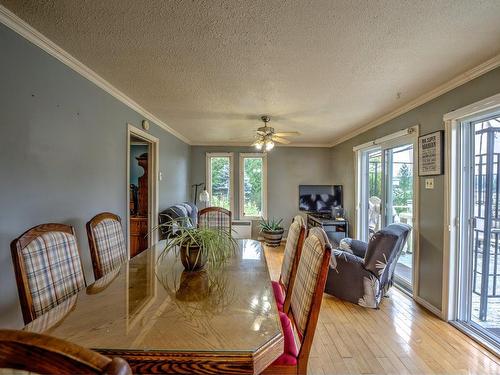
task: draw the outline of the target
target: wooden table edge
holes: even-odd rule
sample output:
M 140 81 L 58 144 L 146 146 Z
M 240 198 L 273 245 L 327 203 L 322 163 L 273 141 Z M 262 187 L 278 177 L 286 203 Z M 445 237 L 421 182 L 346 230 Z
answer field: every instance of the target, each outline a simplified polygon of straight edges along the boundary
M 205 352 L 180 351 L 174 352 L 158 350 L 143 351 L 137 350 L 102 349 L 92 349 L 98 352 L 109 357 L 120 357 L 126 360 L 131 367 L 134 373 L 189 373 L 218 374 L 222 373 L 227 374 L 259 374 L 280 356 L 284 350 L 284 337 L 282 332 L 274 337 L 274 338 L 254 352 L 240 351 Z

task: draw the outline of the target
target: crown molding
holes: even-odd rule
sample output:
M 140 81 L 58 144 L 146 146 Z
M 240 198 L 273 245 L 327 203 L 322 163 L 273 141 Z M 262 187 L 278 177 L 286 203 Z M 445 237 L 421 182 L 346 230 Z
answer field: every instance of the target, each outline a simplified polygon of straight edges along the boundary
M 163 121 L 145 109 L 136 102 L 74 57 L 6 8 L 0 4 L 0 22 L 52 56 L 79 74 L 99 87 L 130 108 L 162 128 L 187 144 L 191 144 L 190 140 L 169 126 Z
M 218 142 L 192 142 L 191 144 L 192 146 L 215 147 L 252 147 L 251 144 L 252 140 L 248 142 L 238 142 L 234 143 L 228 142 L 224 143 Z M 333 147 L 329 144 L 315 143 L 305 143 L 285 144 L 281 144 L 275 143 L 275 147 L 293 147 L 298 148 L 302 147 L 311 148 L 329 148 Z
M 499 54 L 479 65 L 459 75 L 447 82 L 422 95 L 402 106 L 382 116 L 355 130 L 346 133 L 333 141 L 329 146 L 332 147 L 344 142 L 375 127 L 383 124 L 442 95 L 478 77 L 500 66 L 500 54 Z

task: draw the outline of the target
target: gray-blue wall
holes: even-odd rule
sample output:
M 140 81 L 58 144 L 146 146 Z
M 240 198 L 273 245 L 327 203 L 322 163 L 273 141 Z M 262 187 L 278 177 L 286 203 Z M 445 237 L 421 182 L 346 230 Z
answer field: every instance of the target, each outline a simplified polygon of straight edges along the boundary
M 88 282 L 93 280 L 93 275 L 84 224 L 99 211 L 112 211 L 125 218 L 127 206 L 126 197 L 126 150 L 127 122 L 139 126 L 143 118 L 137 113 L 0 23 L 0 327 L 21 327 L 22 319 L 10 251 L 10 242 L 30 227 L 44 222 L 59 222 L 73 225 L 76 229 L 86 277 Z M 160 209 L 187 199 L 190 147 L 154 124 L 151 124 L 150 133 L 160 139 L 159 163 L 163 178 L 159 185 Z

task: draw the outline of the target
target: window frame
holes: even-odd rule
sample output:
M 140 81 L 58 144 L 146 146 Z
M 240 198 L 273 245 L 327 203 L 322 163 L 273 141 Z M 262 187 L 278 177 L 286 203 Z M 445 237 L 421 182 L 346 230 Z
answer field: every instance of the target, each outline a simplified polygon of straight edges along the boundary
M 239 156 L 239 211 L 240 219 L 260 219 L 260 216 L 250 216 L 244 214 L 244 160 L 247 158 L 261 158 L 263 171 L 262 172 L 263 179 L 262 184 L 262 217 L 267 218 L 268 211 L 267 192 L 268 177 L 267 170 L 267 154 L 259 153 L 240 153 Z
M 209 194 L 210 199 L 206 206 L 207 207 L 212 207 L 211 202 L 212 196 L 212 181 L 211 174 L 212 176 L 211 163 L 211 159 L 219 157 L 225 157 L 229 158 L 230 165 L 229 169 L 230 173 L 230 181 L 229 190 L 230 206 L 231 216 L 234 217 L 234 153 L 230 152 L 206 152 L 206 180 L 205 187 Z

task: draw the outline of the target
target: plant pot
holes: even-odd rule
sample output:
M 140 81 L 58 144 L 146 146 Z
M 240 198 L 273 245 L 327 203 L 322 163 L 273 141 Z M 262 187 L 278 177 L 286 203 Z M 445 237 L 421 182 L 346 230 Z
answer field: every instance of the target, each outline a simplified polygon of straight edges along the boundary
M 261 232 L 264 239 L 265 244 L 268 246 L 272 247 L 276 247 L 280 246 L 284 231 L 284 229 L 281 229 L 276 231 L 272 231 L 262 230 Z
M 180 255 L 181 261 L 186 271 L 196 271 L 201 269 L 206 265 L 207 259 L 205 252 L 199 247 L 190 246 L 190 247 L 181 246 L 180 251 Z
M 197 272 L 193 272 L 183 271 L 181 275 L 179 288 L 176 292 L 176 298 L 181 301 L 188 302 L 194 302 L 203 300 L 207 298 L 209 294 L 209 280 L 208 275 L 206 270 L 202 270 Z

